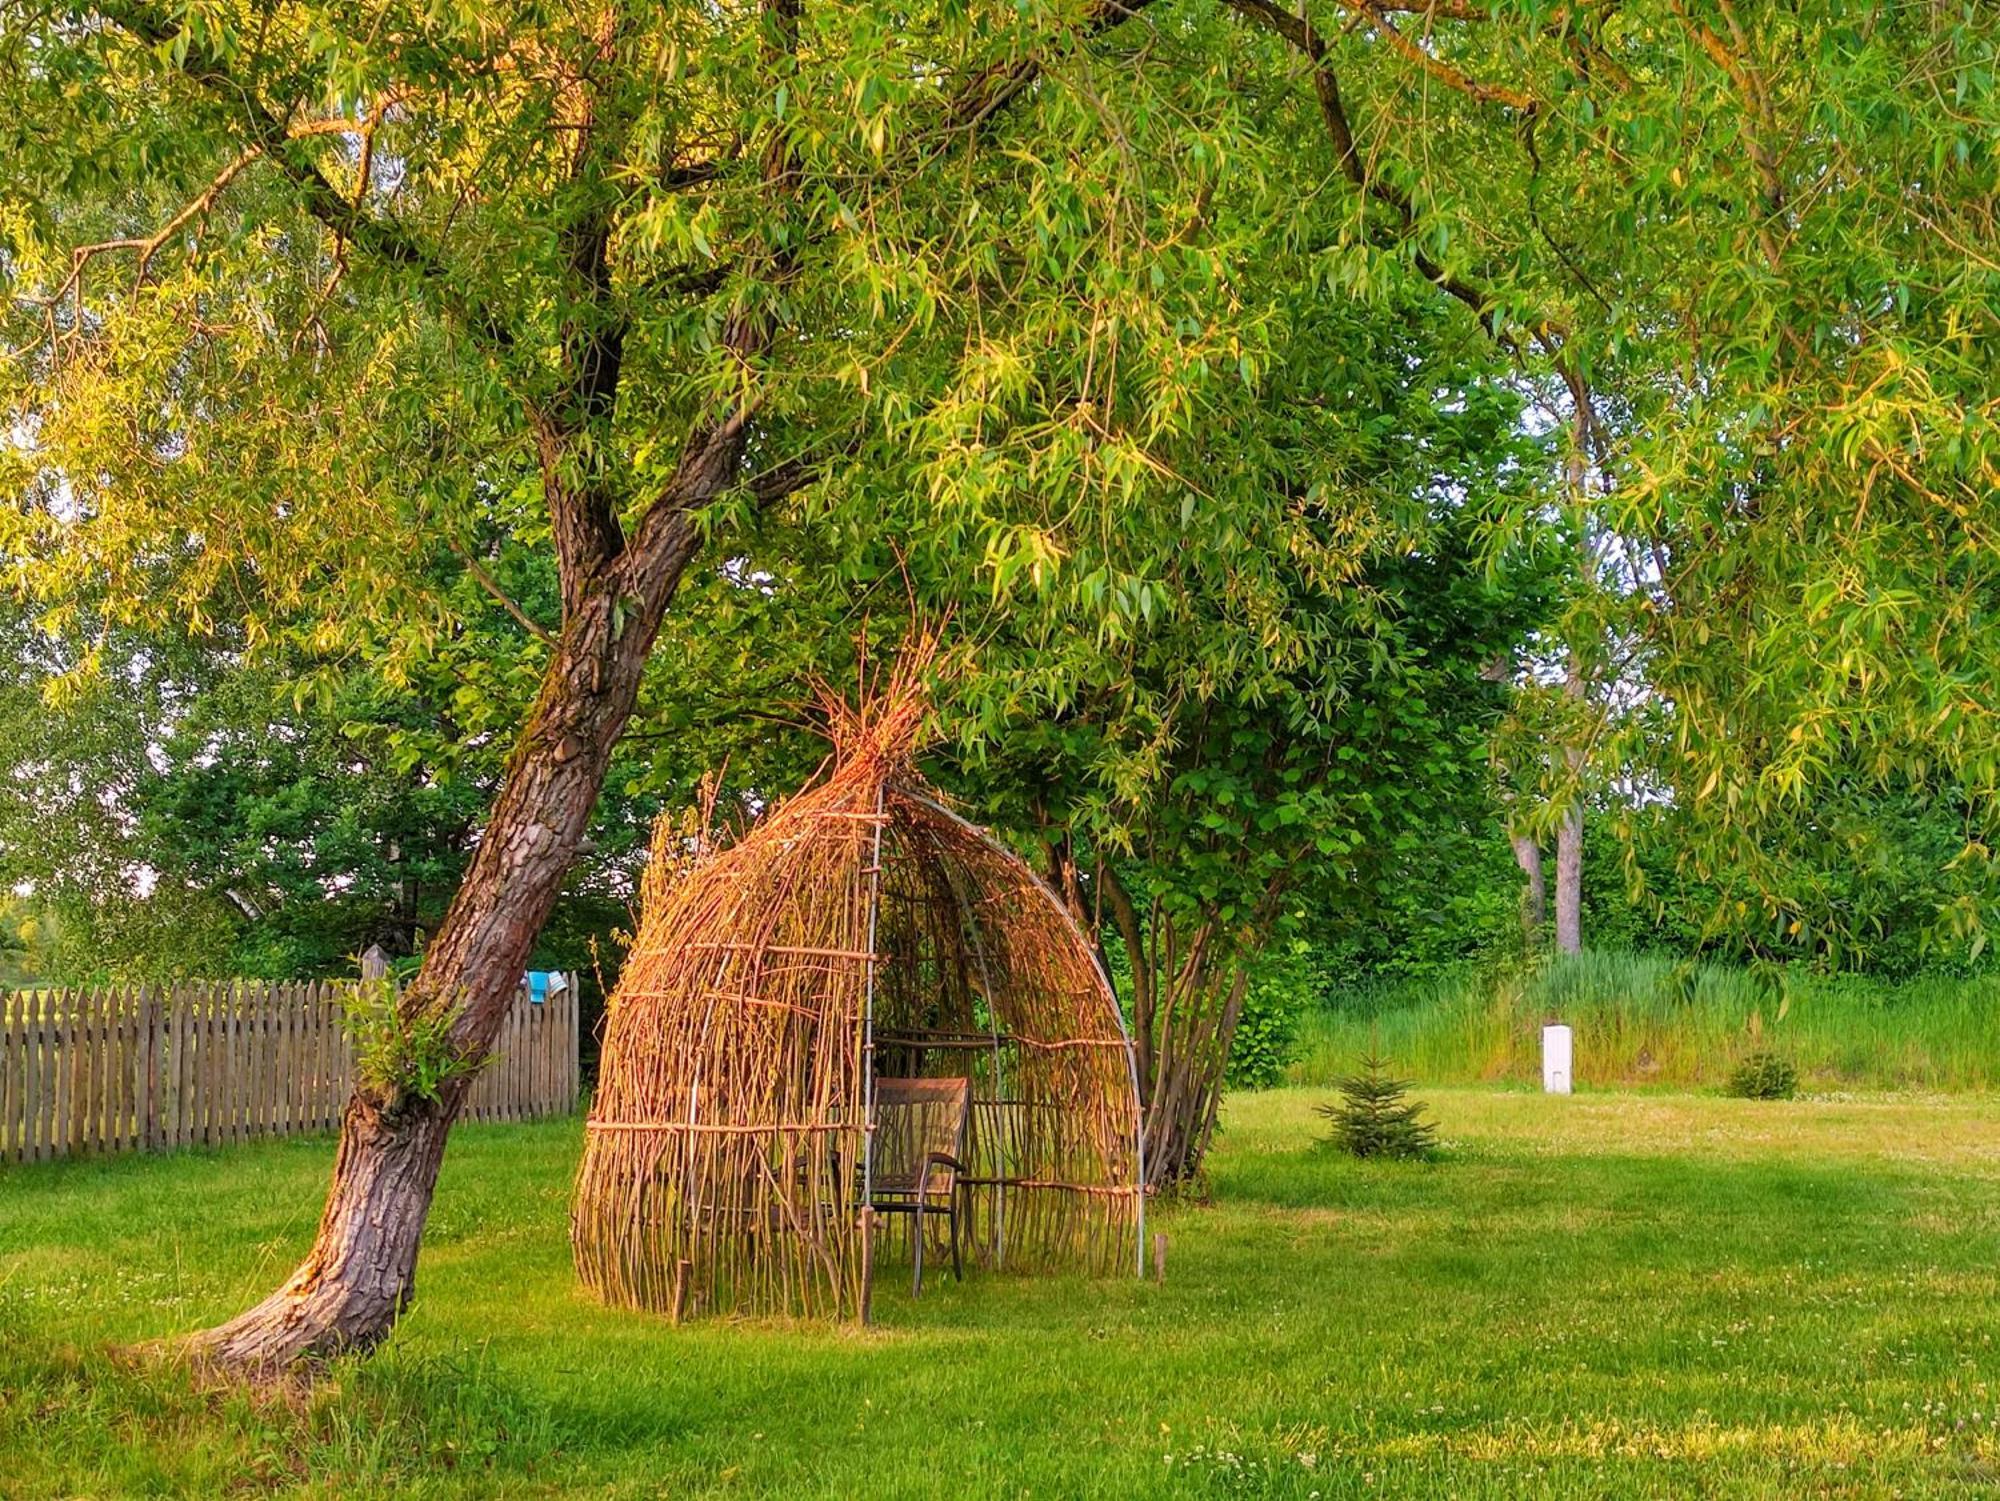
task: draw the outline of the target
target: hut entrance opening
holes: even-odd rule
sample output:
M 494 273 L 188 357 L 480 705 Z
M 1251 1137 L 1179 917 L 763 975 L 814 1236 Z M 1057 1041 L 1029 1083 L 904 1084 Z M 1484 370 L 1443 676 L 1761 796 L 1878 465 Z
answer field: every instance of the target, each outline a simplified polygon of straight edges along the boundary
M 922 1261 L 1024 1270 L 1140 1271 L 1142 1264 L 1141 1122 L 1133 1051 L 1114 997 L 1084 935 L 1024 862 L 945 806 L 893 747 L 862 735 L 822 782 L 778 808 L 740 841 L 647 893 L 641 930 L 613 999 L 573 1211 L 573 1242 L 581 1280 L 606 1301 L 666 1312 L 854 1316 L 866 1310 L 875 1266 Z M 911 1099 L 964 1101 L 960 1152 L 913 1150 Z M 882 1213 L 909 1202 L 911 1166 L 930 1154 L 952 1159 L 917 1189 L 928 1208 Z M 937 1090 L 898 1087 L 908 1080 L 946 1081 Z

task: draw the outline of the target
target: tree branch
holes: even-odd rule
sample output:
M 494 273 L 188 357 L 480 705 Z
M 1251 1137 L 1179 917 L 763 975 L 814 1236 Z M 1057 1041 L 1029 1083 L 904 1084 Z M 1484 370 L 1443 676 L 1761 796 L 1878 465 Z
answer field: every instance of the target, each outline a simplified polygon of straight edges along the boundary
M 1399 187 L 1369 172 L 1361 157 L 1324 39 L 1305 15 L 1284 10 L 1270 0 L 1225 0 L 1226 4 L 1251 21 L 1287 41 L 1311 62 L 1313 85 L 1323 121 L 1343 173 L 1362 194 L 1386 206 L 1398 217 L 1399 238 L 1407 240 L 1415 229 L 1415 209 L 1409 197 Z M 1488 292 L 1454 275 L 1420 249 L 1412 249 L 1413 259 L 1420 274 L 1473 311 L 1492 338 L 1508 343 L 1494 317 Z
M 565 277 L 560 329 L 561 395 L 536 429 L 537 447 L 550 514 L 566 612 L 576 606 L 592 575 L 624 549 L 626 539 L 618 518 L 618 486 L 607 472 L 611 432 L 623 368 L 628 319 L 613 290 L 609 249 L 614 230 L 616 195 L 605 189 L 606 170 L 624 141 L 624 120 L 607 114 L 607 99 L 594 78 L 610 62 L 618 44 L 619 7 L 609 8 L 592 43 L 598 68 L 584 67 L 574 116 L 565 123 L 573 133 L 567 180 L 579 204 L 556 229 Z
M 1753 62 L 1748 59 L 1748 43 L 1728 0 L 1721 0 L 1721 8 L 1740 49 L 1747 55 L 1740 57 L 1711 27 L 1691 16 L 1682 0 L 1670 0 L 1671 9 L 1681 20 L 1684 27 L 1723 74 L 1742 101 L 1748 117 L 1741 134 L 1761 188 L 1766 218 L 1756 226 L 1757 243 L 1773 273 L 1782 266 L 1782 252 L 1771 227 L 1783 216 L 1786 197 L 1781 171 L 1768 139 L 1775 131 L 1767 96 Z
M 556 639 L 550 631 L 526 613 L 525 609 L 502 588 L 487 569 L 467 550 L 447 538 L 446 546 L 459 558 L 475 581 L 518 623 L 546 645 L 553 649 L 557 644 Z
M 1340 4 L 1358 19 L 1368 21 L 1396 51 L 1447 86 L 1479 102 L 1500 105 L 1525 113 L 1534 113 L 1539 104 L 1532 96 L 1502 85 L 1488 84 L 1474 78 L 1436 56 L 1412 40 L 1389 19 L 1386 8 L 1375 0 L 1339 0 Z
M 662 581 L 669 591 L 694 548 L 694 529 L 689 512 L 724 492 L 736 479 L 747 447 L 749 422 L 760 396 L 752 389 L 741 395 L 725 415 L 696 424 L 690 431 L 670 482 L 640 518 L 629 549 L 628 574 L 639 580 Z M 763 0 L 762 11 L 765 25 L 764 62 L 773 76 L 794 74 L 802 0 Z M 783 125 L 769 123 L 760 159 L 763 192 L 777 214 L 788 212 L 797 173 L 796 160 Z M 720 345 L 746 370 L 770 343 L 771 330 L 767 314 L 738 305 L 725 322 Z M 768 252 L 768 273 L 779 281 L 791 274 L 797 260 L 793 251 L 781 248 Z
M 461 280 L 430 250 L 393 221 L 375 217 L 339 191 L 301 147 L 291 128 L 260 100 L 250 83 L 232 74 L 159 9 L 136 0 L 91 0 L 89 10 L 158 53 L 183 40 L 187 43 L 177 70 L 236 116 L 247 149 L 262 153 L 296 187 L 303 209 L 381 263 L 413 272 L 442 308 L 494 354 L 505 354 L 515 345 L 512 330 L 494 311 L 466 293 Z
M 203 190 L 154 234 L 146 237 L 120 238 L 77 247 L 71 252 L 71 269 L 63 282 L 47 300 L 53 304 L 59 303 L 75 288 L 80 300 L 82 278 L 89 261 L 102 254 L 127 250 L 138 251 L 134 285 L 144 284 L 152 259 L 171 237 L 192 221 L 209 213 L 220 195 L 242 170 L 261 155 L 261 147 L 252 146 L 239 153 Z

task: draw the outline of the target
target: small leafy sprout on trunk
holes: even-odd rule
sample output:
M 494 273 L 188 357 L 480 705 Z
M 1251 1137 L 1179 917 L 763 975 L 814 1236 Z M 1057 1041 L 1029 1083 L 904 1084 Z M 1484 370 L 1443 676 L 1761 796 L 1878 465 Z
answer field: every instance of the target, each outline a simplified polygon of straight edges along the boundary
M 1797 1070 L 1789 1061 L 1767 1050 L 1760 1050 L 1747 1057 L 1736 1067 L 1727 1084 L 1726 1094 L 1747 1099 L 1789 1099 L 1795 1095 L 1797 1087 Z
M 433 1011 L 417 1017 L 404 1016 L 399 1007 L 399 992 L 393 981 L 363 981 L 354 991 L 345 1008 L 344 1025 L 355 1044 L 356 1067 L 359 1079 L 390 1103 L 417 1100 L 435 1103 L 447 1083 L 472 1071 L 475 1065 L 467 1060 L 452 1041 L 450 1016 Z
M 1405 1160 L 1427 1160 L 1436 1153 L 1436 1123 L 1421 1119 L 1425 1104 L 1408 1100 L 1409 1081 L 1391 1077 L 1386 1062 L 1372 1053 L 1361 1060 L 1360 1071 L 1339 1083 L 1340 1101 L 1319 1106 L 1316 1110 L 1332 1124 L 1328 1144 L 1359 1158 L 1383 1158 Z

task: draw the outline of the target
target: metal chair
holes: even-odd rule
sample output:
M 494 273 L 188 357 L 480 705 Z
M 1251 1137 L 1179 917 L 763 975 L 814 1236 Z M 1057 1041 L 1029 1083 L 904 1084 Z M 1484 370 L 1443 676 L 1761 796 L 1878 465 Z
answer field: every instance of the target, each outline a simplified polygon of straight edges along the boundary
M 878 1213 L 908 1214 L 912 1217 L 913 1297 L 922 1293 L 925 1215 L 943 1216 L 948 1223 L 954 1279 L 963 1281 L 958 1231 L 964 1146 L 970 1113 L 971 1085 L 967 1078 L 888 1078 L 874 1080 L 875 1126 L 871 1155 L 872 1172 L 868 1206 Z

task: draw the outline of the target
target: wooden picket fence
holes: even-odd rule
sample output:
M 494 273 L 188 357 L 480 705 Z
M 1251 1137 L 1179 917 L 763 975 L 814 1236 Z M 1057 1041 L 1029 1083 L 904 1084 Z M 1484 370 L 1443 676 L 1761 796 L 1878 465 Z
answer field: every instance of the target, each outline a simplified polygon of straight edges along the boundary
M 0 994 L 0 1163 L 91 1153 L 157 1151 L 332 1129 L 337 1126 L 353 1083 L 352 1047 L 342 1024 L 342 997 L 352 986 L 323 983 L 78 987 Z M 474 1081 L 463 1120 L 522 1120 L 567 1113 L 576 1106 L 579 1084 L 577 988 L 573 981 L 537 1005 L 523 988 L 510 1012 L 490 1060 Z

